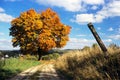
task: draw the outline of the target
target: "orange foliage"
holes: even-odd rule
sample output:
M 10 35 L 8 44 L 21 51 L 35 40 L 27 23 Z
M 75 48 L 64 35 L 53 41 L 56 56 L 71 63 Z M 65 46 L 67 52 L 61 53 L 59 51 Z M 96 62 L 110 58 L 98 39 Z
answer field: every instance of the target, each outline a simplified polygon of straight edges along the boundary
M 39 14 L 33 9 L 31 9 L 25 12 L 21 13 L 19 17 L 14 19 L 13 21 L 12 19 L 11 25 L 12 27 L 10 29 L 10 35 L 14 36 L 13 37 L 12 42 L 13 42 L 13 46 L 16 47 L 16 46 L 20 46 L 21 50 L 30 51 L 35 51 L 39 48 L 43 50 L 47 51 L 53 48 L 57 47 L 61 47 L 65 46 L 67 42 L 69 39 L 68 35 L 70 32 L 71 27 L 66 25 L 62 23 L 61 22 L 59 17 L 57 13 L 53 11 L 49 8 L 45 11 L 44 11 L 40 14 Z

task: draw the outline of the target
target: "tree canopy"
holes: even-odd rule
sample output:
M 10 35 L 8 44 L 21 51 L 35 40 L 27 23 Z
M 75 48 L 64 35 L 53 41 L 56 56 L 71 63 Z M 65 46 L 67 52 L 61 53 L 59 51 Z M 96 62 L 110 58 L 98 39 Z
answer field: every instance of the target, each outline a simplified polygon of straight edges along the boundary
M 60 48 L 66 45 L 67 41 L 69 40 L 69 36 L 68 36 L 70 32 L 71 27 L 67 25 L 66 25 L 61 22 L 59 17 L 58 14 L 49 8 L 48 9 L 40 13 L 38 13 L 33 9 L 31 9 L 25 12 L 22 12 L 19 17 L 18 17 L 11 21 L 10 35 L 14 38 L 12 38 L 13 46 L 15 47 L 19 46 L 21 51 L 22 50 L 25 53 L 30 53 L 38 50 L 38 48 L 39 48 L 44 51 L 47 51 L 53 48 Z

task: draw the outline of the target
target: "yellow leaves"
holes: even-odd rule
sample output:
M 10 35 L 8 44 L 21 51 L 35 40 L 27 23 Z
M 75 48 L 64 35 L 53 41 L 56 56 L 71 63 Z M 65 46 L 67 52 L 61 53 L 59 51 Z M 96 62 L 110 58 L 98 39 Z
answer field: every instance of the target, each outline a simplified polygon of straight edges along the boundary
M 38 38 L 40 48 L 46 51 L 50 50 L 52 48 L 56 47 L 56 44 L 53 38 L 51 32 L 50 34 L 50 30 L 43 30 L 43 34 L 42 32 L 39 36 L 39 40 Z
M 66 41 L 61 41 L 60 43 L 60 47 L 62 47 L 66 45 Z
M 21 25 L 22 20 L 18 18 L 14 19 L 13 19 L 11 23 L 12 26 L 20 27 Z
M 50 37 L 49 38 L 45 38 L 39 39 L 39 44 L 40 48 L 46 51 L 50 50 L 52 48 L 56 47 L 56 44 L 54 40 Z
M 17 41 L 16 37 L 15 39 L 14 37 L 12 40 L 13 43 Z
M 43 24 L 41 20 L 37 20 L 35 23 L 34 28 L 35 26 L 35 30 L 38 30 L 42 28 L 43 26 Z
M 21 38 L 21 41 L 24 42 L 24 38 Z
M 66 25 L 63 26 L 62 34 L 64 35 L 68 35 L 70 32 L 71 27 L 70 27 Z
M 41 20 L 43 21 L 43 25 L 44 24 L 50 28 L 54 28 L 56 26 L 58 25 L 56 24 L 60 23 L 60 20 L 58 15 L 56 14 L 58 13 L 56 13 L 49 8 L 47 10 L 42 12 L 41 15 Z
M 29 27 L 25 27 L 25 30 L 26 32 L 31 30 L 31 27 L 27 26 Z
M 32 17 L 36 15 L 37 14 L 35 10 L 33 9 L 31 9 L 27 11 L 27 14 L 31 16 Z
M 29 50 L 34 51 L 38 49 L 36 48 L 40 48 L 40 49 L 48 51 L 49 50 L 56 47 L 61 47 L 65 46 L 68 40 L 69 40 L 68 35 L 70 32 L 71 27 L 70 29 L 70 27 L 65 25 L 62 23 L 61 22 L 59 17 L 57 13 L 53 11 L 49 8 L 48 9 L 44 11 L 40 14 L 39 14 L 33 9 L 31 9 L 25 12 L 22 12 L 19 17 L 13 20 L 12 19 L 11 25 L 12 27 L 10 29 L 10 35 L 14 36 L 13 37 L 12 43 L 16 42 L 15 45 L 19 45 L 20 46 L 22 50 L 28 51 Z

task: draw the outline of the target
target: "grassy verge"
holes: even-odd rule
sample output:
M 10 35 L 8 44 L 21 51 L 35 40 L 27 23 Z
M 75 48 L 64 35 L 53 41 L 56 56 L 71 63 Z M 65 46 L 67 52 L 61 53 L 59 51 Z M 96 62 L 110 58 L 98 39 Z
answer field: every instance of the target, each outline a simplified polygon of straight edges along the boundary
M 91 47 L 93 48 L 86 48 L 80 51 L 72 51 L 65 54 L 59 58 L 58 59 L 56 65 L 56 70 L 60 71 L 62 74 L 66 76 L 68 80 L 120 80 L 120 48 L 112 49 L 114 48 L 109 48 L 108 51 L 108 57 L 105 57 L 102 52 L 101 52 L 99 48 L 95 47 Z
M 33 60 L 24 60 L 26 59 L 22 60 L 15 58 L 11 58 L 6 60 L 5 61 L 5 62 L 4 66 L 0 67 L 0 80 L 8 79 L 9 78 L 27 69 L 33 66 L 39 65 L 40 63 L 40 62 Z

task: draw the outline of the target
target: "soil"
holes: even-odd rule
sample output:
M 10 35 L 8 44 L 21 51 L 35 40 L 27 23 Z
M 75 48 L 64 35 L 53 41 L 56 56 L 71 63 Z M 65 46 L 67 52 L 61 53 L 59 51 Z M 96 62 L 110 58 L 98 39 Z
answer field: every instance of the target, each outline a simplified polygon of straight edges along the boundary
M 62 76 L 55 70 L 53 62 L 49 61 L 45 62 L 41 62 L 43 63 L 37 66 L 33 67 L 32 67 L 22 72 L 14 77 L 8 80 L 65 80 L 63 76 Z

